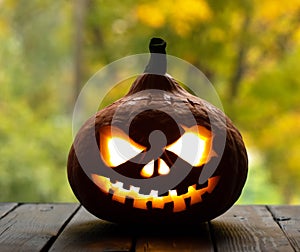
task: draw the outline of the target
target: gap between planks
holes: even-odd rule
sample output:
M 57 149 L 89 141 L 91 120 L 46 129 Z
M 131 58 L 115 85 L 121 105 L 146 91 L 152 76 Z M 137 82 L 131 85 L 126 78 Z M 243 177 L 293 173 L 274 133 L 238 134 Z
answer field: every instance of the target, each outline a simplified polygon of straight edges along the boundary
M 211 224 L 213 231 L 214 240 L 216 244 L 217 251 L 272 251 L 294 251 L 287 237 L 273 218 L 272 214 L 268 211 L 267 207 L 258 205 L 254 206 L 236 205 L 224 214 L 211 222 Z
M 267 206 L 268 209 L 271 213 L 275 221 L 276 221 L 287 237 L 291 245 L 294 249 L 296 251 L 300 251 L 300 206 L 294 205 L 275 205 L 273 206 Z
M 73 217 L 65 228 L 53 244 L 49 250 L 50 251 L 120 251 L 132 251 L 132 239 L 133 235 L 125 227 L 115 224 L 107 222 L 96 217 L 87 212 L 82 206 L 78 211 Z
M 42 251 L 51 238 L 57 235 L 63 224 L 78 207 L 78 204 L 24 204 L 20 204 L 0 219 L 0 252 L 11 251 Z
M 79 205 L 81 204 L 76 204 L 78 205 L 76 209 L 75 210 L 63 224 L 59 230 L 58 229 L 57 235 L 51 237 L 49 240 L 42 249 L 41 252 L 44 252 L 49 251 L 49 250 L 53 244 L 59 236 L 63 231 L 64 229 L 74 216 L 79 210 L 81 206 Z
M 18 250 L 35 251 L 153 251 L 242 251 L 299 251 L 300 237 L 300 219 L 299 214 L 300 206 L 252 206 L 238 205 L 234 206 L 223 215 L 195 229 L 180 228 L 174 229 L 169 229 L 165 227 L 156 228 L 142 227 L 138 228 L 113 224 L 99 219 L 90 214 L 79 204 L 34 204 L 0 203 L 0 251 L 14 251 Z
M 13 211 L 16 207 L 18 207 L 19 204 L 17 203 L 0 203 L 0 219 L 1 219 L 6 216 L 9 212 Z

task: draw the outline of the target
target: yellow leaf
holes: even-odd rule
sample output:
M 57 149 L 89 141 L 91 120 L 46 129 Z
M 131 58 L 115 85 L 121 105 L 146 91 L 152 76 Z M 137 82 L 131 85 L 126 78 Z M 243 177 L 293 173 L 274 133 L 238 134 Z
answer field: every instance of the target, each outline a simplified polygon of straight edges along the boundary
M 158 5 L 157 5 L 144 4 L 137 7 L 137 16 L 139 20 L 149 26 L 154 28 L 158 28 L 164 25 L 165 23 L 165 18 L 164 14 L 160 9 Z
M 160 0 L 153 2 L 139 5 L 136 12 L 138 20 L 151 27 L 155 28 L 159 28 L 168 23 L 174 29 L 176 33 L 183 36 L 191 32 L 192 32 L 192 27 L 198 23 L 203 22 L 208 20 L 212 17 L 212 13 L 208 5 L 205 0 L 184 0 L 186 1 L 178 0 Z
M 262 1 L 258 1 L 256 5 L 257 9 L 256 10 L 256 14 L 259 19 L 262 19 L 266 21 L 273 21 L 285 15 L 289 16 L 295 14 L 299 11 L 300 7 L 300 1 L 298 0 L 291 0 L 283 2 L 278 0 L 266 0 Z

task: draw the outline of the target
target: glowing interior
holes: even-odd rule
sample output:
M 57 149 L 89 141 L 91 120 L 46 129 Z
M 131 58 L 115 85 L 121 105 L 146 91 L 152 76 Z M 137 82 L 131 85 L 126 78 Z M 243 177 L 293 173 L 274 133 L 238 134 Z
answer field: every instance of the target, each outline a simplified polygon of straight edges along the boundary
M 154 172 L 154 160 L 151 161 L 147 164 L 145 165 L 141 171 L 141 175 L 146 178 L 148 178 L 152 176 Z
M 127 198 L 133 199 L 133 207 L 143 209 L 149 209 L 149 202 L 151 202 L 151 207 L 163 209 L 167 203 L 173 202 L 173 212 L 178 212 L 186 210 L 188 206 L 198 203 L 202 201 L 202 197 L 206 192 L 211 193 L 219 181 L 219 176 L 213 177 L 208 179 L 208 187 L 196 190 L 196 185 L 190 185 L 185 194 L 177 195 L 177 190 L 169 190 L 168 196 L 158 196 L 158 191 L 153 190 L 147 195 L 139 193 L 140 187 L 130 186 L 129 190 L 124 188 L 122 182 L 111 183 L 110 179 L 96 174 L 92 174 L 92 179 L 97 186 L 104 192 L 108 194 L 112 193 L 112 199 L 124 204 Z M 184 134 L 175 142 L 165 147 L 165 149 L 172 152 L 190 164 L 194 167 L 201 166 L 209 161 L 216 154 L 212 148 L 212 133 L 202 126 L 196 125 L 189 128 L 182 126 L 184 130 Z M 146 150 L 146 147 L 139 145 L 129 138 L 124 132 L 117 128 L 112 126 L 105 126 L 100 129 L 100 155 L 107 166 L 113 168 L 122 164 Z M 156 160 L 152 160 L 143 167 L 140 173 L 142 177 L 149 178 L 153 176 L 156 167 L 159 175 L 167 175 L 170 171 L 170 167 L 160 157 Z
M 112 199 L 121 203 L 125 205 L 126 198 L 130 198 L 133 199 L 133 207 L 141 209 L 148 209 L 147 204 L 149 202 L 151 202 L 153 208 L 163 209 L 167 203 L 173 202 L 174 206 L 173 208 L 173 212 L 179 212 L 183 211 L 187 209 L 186 199 L 190 199 L 189 206 L 203 201 L 202 197 L 206 192 L 211 193 L 214 189 L 218 182 L 220 177 L 218 176 L 212 177 L 208 179 L 208 187 L 196 190 L 196 185 L 192 185 L 188 187 L 188 191 L 184 194 L 178 196 L 176 190 L 169 190 L 168 196 L 158 196 L 158 191 L 152 190 L 149 195 L 139 194 L 140 187 L 130 186 L 129 190 L 123 188 L 123 183 L 121 182 L 111 183 L 109 179 L 105 177 L 94 174 L 92 174 L 92 180 L 103 192 L 107 194 L 112 193 Z
M 165 148 L 174 153 L 193 166 L 201 166 L 209 161 L 212 157 L 217 155 L 211 148 L 212 144 L 212 135 L 210 131 L 203 127 L 198 125 L 196 125 L 190 128 L 184 127 L 185 133 L 176 141 L 170 145 Z
M 154 160 L 152 160 L 147 164 L 145 165 L 141 171 L 141 176 L 145 178 L 149 178 L 153 176 L 155 170 L 154 169 L 155 165 Z M 170 172 L 170 168 L 169 167 L 165 162 L 165 161 L 159 158 L 158 161 L 158 174 L 163 175 L 165 175 L 169 173 Z
M 131 140 L 124 132 L 117 128 L 112 126 L 105 126 L 100 129 L 100 153 L 102 158 L 108 167 L 115 167 L 129 160 L 137 155 L 146 149 L 145 147 L 138 144 Z
M 211 158 L 216 155 L 212 148 L 212 133 L 204 127 L 196 125 L 189 128 L 183 126 L 185 132 L 178 140 L 166 147 L 166 149 L 174 153 L 190 164 L 195 167 L 200 166 L 208 162 Z M 108 167 L 116 167 L 124 163 L 145 150 L 147 148 L 130 139 L 122 130 L 112 126 L 105 126 L 100 129 L 100 155 Z M 154 171 L 154 160 L 152 161 L 143 168 L 141 175 L 146 178 L 151 177 Z M 159 170 L 159 175 L 168 174 L 170 169 L 166 163 L 161 159 L 158 160 Z
M 165 175 L 169 173 L 170 172 L 170 168 L 169 167 L 165 162 L 164 160 L 160 159 L 158 159 L 158 173 L 161 175 Z

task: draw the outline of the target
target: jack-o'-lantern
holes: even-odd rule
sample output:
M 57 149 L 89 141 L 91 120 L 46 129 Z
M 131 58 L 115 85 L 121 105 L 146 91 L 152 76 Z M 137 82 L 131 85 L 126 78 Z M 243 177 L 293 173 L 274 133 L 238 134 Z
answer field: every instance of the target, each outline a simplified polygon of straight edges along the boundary
M 122 98 L 98 112 L 85 122 L 77 134 L 69 154 L 68 163 L 68 179 L 75 195 L 86 209 L 100 218 L 115 222 L 150 223 L 195 223 L 209 220 L 223 213 L 233 205 L 240 195 L 247 176 L 247 153 L 240 133 L 224 113 L 220 110 L 204 100 L 192 95 L 180 86 L 177 81 L 166 73 L 166 57 L 165 50 L 166 44 L 162 39 L 155 38 L 150 41 L 150 61 L 143 74 L 137 77 L 128 93 Z

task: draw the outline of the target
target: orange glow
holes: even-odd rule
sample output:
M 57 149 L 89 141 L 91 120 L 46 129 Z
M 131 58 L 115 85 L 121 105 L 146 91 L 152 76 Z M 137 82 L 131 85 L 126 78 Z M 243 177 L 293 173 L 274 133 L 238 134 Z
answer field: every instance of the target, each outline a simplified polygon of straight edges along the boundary
M 154 172 L 154 160 L 151 161 L 147 164 L 145 165 L 141 171 L 141 176 L 146 177 L 144 178 L 148 178 L 152 176 Z
M 212 133 L 204 127 L 197 125 L 188 128 L 183 126 L 185 133 L 175 142 L 166 147 L 166 149 L 174 153 L 193 166 L 201 166 L 209 161 L 212 157 L 217 155 L 212 148 L 212 139 L 213 141 Z
M 153 160 L 144 166 L 140 173 L 142 177 L 147 178 L 153 177 L 152 176 L 154 172 L 155 165 L 154 160 Z M 159 158 L 158 161 L 158 173 L 161 175 L 166 175 L 170 172 L 170 168 L 168 166 L 165 162 L 165 161 Z
M 146 148 L 138 144 L 133 141 L 121 130 L 113 126 L 105 126 L 100 129 L 99 135 L 100 139 L 100 154 L 103 160 L 107 166 L 111 167 L 115 167 L 129 160 L 137 155 L 146 149 Z
M 94 174 L 92 174 L 92 181 L 104 192 L 108 194 L 111 187 L 111 183 L 110 180 L 105 177 Z
M 212 177 L 208 179 L 208 187 L 196 190 L 196 185 L 189 186 L 188 190 L 185 194 L 177 195 L 177 190 L 169 190 L 169 194 L 166 196 L 158 196 L 157 191 L 152 190 L 149 195 L 139 194 L 139 187 L 130 186 L 129 190 L 123 188 L 123 183 L 121 182 L 111 183 L 109 179 L 92 173 L 92 179 L 94 182 L 103 192 L 108 194 L 110 190 L 113 194 L 112 199 L 119 202 L 123 204 L 125 203 L 126 197 L 134 199 L 133 203 L 133 207 L 141 209 L 147 209 L 147 202 L 152 202 L 152 208 L 156 208 L 163 209 L 166 203 L 173 202 L 174 205 L 173 212 L 180 212 L 186 210 L 186 206 L 185 199 L 191 198 L 190 205 L 202 202 L 202 196 L 207 192 L 212 193 L 214 189 L 219 182 L 220 176 Z
M 170 145 L 166 146 L 166 150 L 170 151 L 177 155 L 190 164 L 195 167 L 201 166 L 208 162 L 212 157 L 217 156 L 212 147 L 213 138 L 212 133 L 203 126 L 196 125 L 189 128 L 184 126 L 182 126 L 185 132 L 179 139 Z M 124 163 L 137 155 L 147 148 L 133 141 L 121 130 L 113 126 L 105 126 L 100 129 L 100 155 L 107 166 L 112 168 Z M 154 160 L 148 164 L 147 163 L 141 172 L 142 177 L 148 178 L 152 176 L 154 172 Z M 169 173 L 170 169 L 166 163 L 162 159 L 158 159 L 158 170 L 159 174 L 164 175 Z
M 130 186 L 129 190 L 124 188 L 122 182 L 111 183 L 109 179 L 92 173 L 92 179 L 97 186 L 105 193 L 112 193 L 112 200 L 125 204 L 126 198 L 133 198 L 133 208 L 148 209 L 147 203 L 151 202 L 153 208 L 163 209 L 167 203 L 173 202 L 173 212 L 180 212 L 186 210 L 187 206 L 185 200 L 190 199 L 190 205 L 202 202 L 202 196 L 207 192 L 211 194 L 220 179 L 219 175 L 208 179 L 208 187 L 196 190 L 196 185 L 192 185 L 188 187 L 188 191 L 184 194 L 178 196 L 176 190 L 169 190 L 168 196 L 158 196 L 158 191 L 153 190 L 147 195 L 139 193 L 140 187 Z M 213 137 L 211 132 L 202 126 L 196 125 L 189 128 L 182 126 L 185 132 L 178 140 L 166 147 L 166 149 L 174 153 L 193 166 L 201 166 L 208 162 L 212 157 L 217 155 L 212 148 Z M 134 142 L 121 130 L 112 126 L 105 126 L 100 129 L 100 154 L 106 165 L 113 168 L 129 160 L 145 150 L 146 148 Z M 152 160 L 141 169 L 141 176 L 145 178 L 149 178 L 153 176 L 156 167 L 160 175 L 165 175 L 170 172 L 170 168 L 163 159 L 158 158 L 157 161 Z
M 158 159 L 158 173 L 161 175 L 165 175 L 169 173 L 170 172 L 170 168 L 169 167 L 165 162 L 164 160 L 160 159 Z

